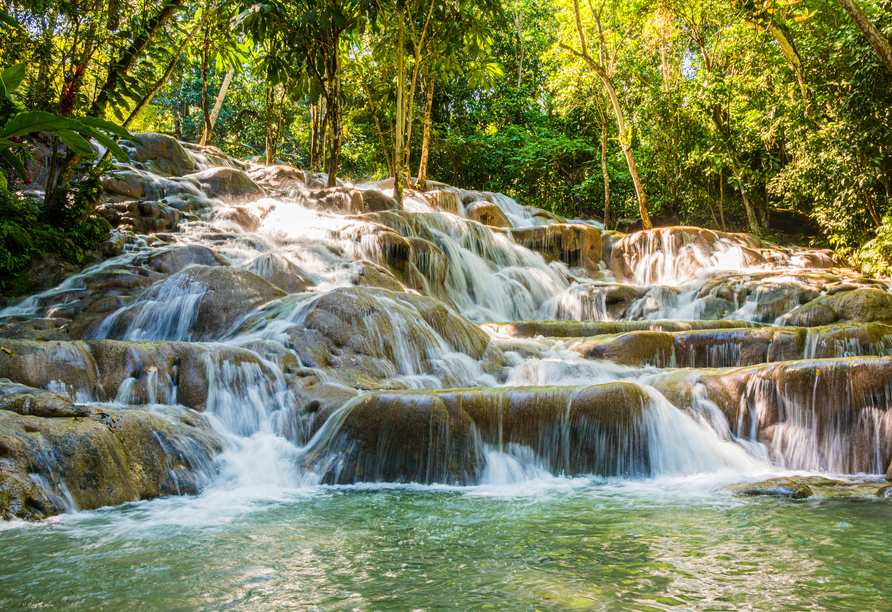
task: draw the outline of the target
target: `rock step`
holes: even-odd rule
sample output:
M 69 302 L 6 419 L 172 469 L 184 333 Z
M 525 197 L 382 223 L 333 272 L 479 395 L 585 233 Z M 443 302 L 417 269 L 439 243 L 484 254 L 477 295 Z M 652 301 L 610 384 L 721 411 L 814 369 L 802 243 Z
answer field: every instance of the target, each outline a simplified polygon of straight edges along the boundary
M 362 397 L 349 407 L 349 413 L 332 416 L 343 408 L 322 408 L 314 421 L 316 433 L 330 418 L 343 420 L 306 460 L 309 466 L 323 473 L 326 482 L 342 484 L 374 481 L 469 484 L 478 482 L 485 463 L 486 445 L 496 449 L 522 445 L 535 452 L 552 473 L 592 473 L 610 475 L 649 475 L 650 463 L 646 436 L 639 424 L 648 399 L 641 386 L 634 383 L 618 382 L 584 387 L 537 387 L 402 391 L 378 391 Z
M 639 321 L 605 321 L 589 322 L 567 321 L 528 321 L 487 323 L 482 325 L 483 329 L 517 338 L 533 338 L 539 336 L 561 338 L 574 338 L 607 335 L 635 331 L 651 331 L 674 332 L 680 331 L 764 327 L 763 323 L 735 320 L 641 320 Z
M 581 339 L 570 348 L 588 358 L 606 359 L 619 363 L 636 366 L 716 368 L 733 367 L 794 360 L 865 356 L 883 356 L 892 354 L 892 326 L 878 323 L 844 324 L 815 327 L 778 327 L 711 329 L 676 331 L 655 331 L 643 330 Z
M 150 414 L 139 410 L 96 406 L 74 405 L 64 396 L 14 383 L 0 381 L 0 518 L 38 519 L 72 510 L 86 510 L 160 496 L 198 493 L 213 475 L 212 457 L 221 450 L 220 444 L 202 416 L 185 408 L 168 407 Z

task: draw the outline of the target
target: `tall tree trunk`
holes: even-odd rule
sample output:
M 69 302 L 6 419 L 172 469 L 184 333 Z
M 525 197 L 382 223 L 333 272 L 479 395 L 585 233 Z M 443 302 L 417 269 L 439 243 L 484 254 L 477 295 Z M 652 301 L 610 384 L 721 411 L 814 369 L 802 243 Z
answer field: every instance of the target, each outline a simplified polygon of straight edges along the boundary
M 275 97 L 275 86 L 268 84 L 265 93 L 265 111 L 264 116 L 265 138 L 265 165 L 269 166 L 275 164 L 275 157 L 276 139 L 273 132 L 273 108 Z
M 330 138 L 329 147 L 328 181 L 327 187 L 336 187 L 341 139 L 342 122 L 340 100 L 340 72 L 339 49 L 339 36 L 333 36 L 333 42 L 326 67 L 328 81 L 327 112 L 329 119 L 329 134 Z
M 724 187 L 723 174 L 720 169 L 719 178 L 719 188 L 720 192 L 719 207 L 721 221 L 722 231 L 727 231 L 726 228 L 724 213 Z
M 201 104 L 204 126 L 204 133 L 210 133 L 210 113 L 208 89 L 209 85 L 210 36 L 210 24 L 206 22 L 203 34 L 203 39 L 201 53 L 201 60 L 200 69 L 202 81 L 201 96 Z
M 396 122 L 394 154 L 394 196 L 397 202 L 402 206 L 403 198 L 404 167 L 405 161 L 404 148 L 405 144 L 404 135 L 404 126 L 406 87 L 406 71 L 404 51 L 404 43 L 405 39 L 402 12 L 401 10 L 397 12 L 399 21 L 398 46 L 397 95 Z
M 417 179 L 417 187 L 421 192 L 426 191 L 426 180 L 430 135 L 432 107 L 435 83 L 435 77 L 428 72 L 427 79 L 427 96 L 423 126 L 422 143 L 421 154 Z
M 158 14 L 148 21 L 140 33 L 109 68 L 108 76 L 87 114 L 91 116 L 100 116 L 107 106 L 110 96 L 117 88 L 120 78 L 131 70 L 152 39 L 162 27 L 176 12 L 184 4 L 185 0 L 168 0 L 161 8 Z
M 384 153 L 388 172 L 388 176 L 392 176 L 394 172 L 389 146 L 387 144 L 385 136 L 376 112 L 376 106 L 367 82 L 362 77 L 361 85 L 367 97 L 370 107 L 370 111 L 374 120 L 377 134 L 378 134 L 382 149 Z
M 618 97 L 613 86 L 612 80 L 604 67 L 596 61 L 588 54 L 580 17 L 578 0 L 574 0 L 574 5 L 576 24 L 581 46 L 581 52 L 576 51 L 570 47 L 561 43 L 561 47 L 573 53 L 585 61 L 602 82 L 609 95 L 616 119 L 621 147 L 626 158 L 629 170 L 635 187 L 643 229 L 651 229 L 652 225 L 647 208 L 646 196 L 640 178 L 631 145 L 631 135 L 627 131 L 623 113 Z
M 870 20 L 855 0 L 840 0 L 840 3 L 854 21 L 865 37 L 872 46 L 890 74 L 892 74 L 892 46 L 875 25 Z
M 151 102 L 154 97 L 165 85 L 174 71 L 185 48 L 194 36 L 194 30 L 186 34 L 180 45 L 172 57 L 170 62 L 161 77 L 139 102 L 124 122 L 122 126 L 128 129 L 139 115 Z
M 209 120 L 199 144 L 202 145 L 207 145 L 211 138 L 212 131 L 219 113 L 235 72 L 235 68 L 230 68 L 226 75 L 216 98 L 214 106 L 210 114 Z
M 808 100 L 808 91 L 805 80 L 800 56 L 785 26 L 772 24 L 769 28 L 770 33 L 774 36 L 795 74 L 804 100 Z
M 609 173 L 607 163 L 607 126 L 606 122 L 602 122 L 601 131 L 601 162 L 604 185 L 604 230 L 610 230 L 610 184 Z
M 109 67 L 107 78 L 87 113 L 88 116 L 98 117 L 103 114 L 108 104 L 110 96 L 115 92 L 122 76 L 131 70 L 145 50 L 152 39 L 161 29 L 165 22 L 171 18 L 186 0 L 169 0 L 162 5 L 158 13 L 148 21 L 140 33 Z M 80 162 L 82 156 L 70 151 L 59 165 L 57 185 L 69 182 L 72 178 L 75 166 Z M 47 194 L 51 200 L 52 194 Z

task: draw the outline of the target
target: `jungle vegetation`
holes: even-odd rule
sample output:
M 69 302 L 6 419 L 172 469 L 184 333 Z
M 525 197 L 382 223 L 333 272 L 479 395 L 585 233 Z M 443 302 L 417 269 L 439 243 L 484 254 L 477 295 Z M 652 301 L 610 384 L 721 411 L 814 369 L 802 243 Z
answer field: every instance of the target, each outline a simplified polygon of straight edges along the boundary
M 105 231 L 90 213 L 91 183 L 113 160 L 91 156 L 87 139 L 117 139 L 131 132 L 157 131 L 263 163 L 282 163 L 355 181 L 394 176 L 501 192 L 562 215 L 597 219 L 620 229 L 684 223 L 771 236 L 780 230 L 832 248 L 873 274 L 886 274 L 892 261 L 892 0 L 8 0 L 0 20 L 2 163 L 10 185 L 0 190 L 2 271 L 13 270 L 49 244 L 69 240 L 73 258 Z M 10 129 L 27 114 L 53 135 L 50 187 L 41 202 L 27 199 L 27 133 Z

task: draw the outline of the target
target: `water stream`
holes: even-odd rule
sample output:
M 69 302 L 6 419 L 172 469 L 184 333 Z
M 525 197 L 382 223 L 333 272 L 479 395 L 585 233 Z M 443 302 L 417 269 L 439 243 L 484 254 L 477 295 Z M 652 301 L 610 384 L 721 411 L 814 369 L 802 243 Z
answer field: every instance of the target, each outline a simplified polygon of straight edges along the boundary
M 783 400 L 788 421 L 776 426 L 770 442 L 758 436 L 776 389 L 750 378 L 737 422 L 730 422 L 699 379 L 672 374 L 679 363 L 720 367 L 739 365 L 743 350 L 726 340 L 631 363 L 590 357 L 580 349 L 590 333 L 512 335 L 498 325 L 481 324 L 525 321 L 602 323 L 647 322 L 647 332 L 675 319 L 690 327 L 722 320 L 742 331 L 779 324 L 815 285 L 802 280 L 816 259 L 780 250 L 767 256 L 733 235 L 705 239 L 679 233 L 626 237 L 611 252 L 626 268 L 553 260 L 520 244 L 522 235 L 493 229 L 437 209 L 421 196 L 410 196 L 404 212 L 350 216 L 322 209 L 304 197 L 278 194 L 241 205 L 256 227 L 234 224 L 230 204 L 214 200 L 199 220 L 182 223 L 172 247 L 137 239 L 123 253 L 48 291 L 0 310 L 0 321 L 52 316 L 75 303 L 99 273 L 137 268 L 165 249 L 195 246 L 211 248 L 231 265 L 267 277 L 291 265 L 302 272 L 308 290 L 268 300 L 231 321 L 218 322 L 201 309 L 205 294 L 223 290 L 191 268 L 168 271 L 89 328 L 87 340 L 194 342 L 208 383 L 201 409 L 223 445 L 212 466 L 201 467 L 209 483 L 198 495 L 158 499 L 91 511 L 76 511 L 34 524 L 7 522 L 0 532 L 0 609 L 183 610 L 565 610 L 882 609 L 891 592 L 884 579 L 892 538 L 884 527 L 892 510 L 882 501 L 854 505 L 824 500 L 803 503 L 741 500 L 723 487 L 792 472 L 853 474 L 879 481 L 888 462 L 890 426 L 885 405 L 862 412 L 855 430 L 844 423 L 827 435 L 813 405 L 820 393 Z M 424 459 L 406 457 L 399 424 L 377 436 L 376 475 L 417 463 L 422 477 L 369 478 L 358 451 L 356 415 L 395 414 L 393 406 L 451 406 L 454 401 L 469 414 L 482 414 L 459 439 L 456 420 L 443 425 L 431 415 Z M 144 365 L 103 397 L 87 364 L 48 382 L 47 388 L 82 404 L 143 408 L 161 414 L 185 401 L 176 363 L 174 369 Z M 393 269 L 397 241 L 410 243 L 415 271 L 393 281 L 402 291 L 363 286 L 364 275 Z M 596 385 L 616 385 L 632 402 L 599 406 L 629 406 L 617 428 L 584 400 Z M 885 355 L 890 342 L 832 341 L 822 357 Z M 500 194 L 488 195 L 517 228 L 542 228 L 531 210 Z M 691 388 L 691 402 L 675 405 L 665 391 L 670 382 Z M 306 404 L 308 389 L 323 387 L 343 400 Z M 819 337 L 809 334 L 798 358 L 818 357 Z M 309 329 L 325 337 L 324 356 L 307 349 Z M 859 449 L 865 439 L 876 449 L 865 456 Z M 67 361 L 90 360 L 74 350 Z

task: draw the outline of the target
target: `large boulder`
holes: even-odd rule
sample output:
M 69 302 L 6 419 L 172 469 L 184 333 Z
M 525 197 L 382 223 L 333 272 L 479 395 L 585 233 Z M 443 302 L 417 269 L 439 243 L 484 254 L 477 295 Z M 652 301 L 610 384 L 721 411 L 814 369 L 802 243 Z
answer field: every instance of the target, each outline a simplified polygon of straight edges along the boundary
M 215 251 L 202 245 L 175 245 L 157 250 L 146 256 L 141 256 L 134 260 L 134 265 L 142 266 L 159 273 L 167 275 L 175 273 L 190 265 L 215 266 L 225 266 L 229 265 L 226 259 Z
M 190 174 L 185 177 L 198 185 L 201 190 L 209 196 L 228 202 L 241 202 L 255 200 L 266 195 L 264 189 L 256 183 L 244 172 L 238 169 L 226 167 L 216 167 L 196 173 Z
M 258 257 L 245 264 L 246 269 L 286 292 L 290 294 L 304 292 L 308 286 L 312 286 L 314 283 L 311 277 L 285 256 L 274 253 L 269 253 Z
M 299 191 L 307 188 L 306 172 L 286 165 L 273 165 L 256 167 L 248 173 L 248 176 L 257 183 L 269 189 L 288 192 Z
M 118 410 L 105 406 L 89 409 L 89 416 L 45 418 L 22 415 L 0 409 L 0 518 L 41 519 L 64 511 L 85 510 L 167 495 L 194 493 L 212 476 L 212 457 L 221 447 L 200 416 L 185 409 L 167 408 L 168 418 L 135 410 Z
M 881 288 L 859 288 L 818 297 L 799 307 L 783 317 L 783 322 L 788 325 L 811 327 L 811 326 L 828 325 L 832 323 L 862 323 L 873 322 L 892 323 L 892 294 Z
M 130 157 L 138 166 L 162 176 L 182 176 L 194 172 L 197 167 L 194 160 L 179 142 L 175 138 L 163 134 L 151 133 L 135 133 L 132 140 L 122 140 L 120 144 Z
M 465 209 L 466 218 L 490 227 L 505 228 L 512 228 L 513 224 L 511 222 L 499 206 L 491 202 L 481 200 L 473 203 Z
M 590 269 L 597 269 L 602 257 L 602 248 L 601 231 L 594 227 L 582 224 L 558 223 L 554 224 L 512 229 L 511 233 L 516 243 L 542 254 L 547 261 L 562 261 L 571 266 L 580 266 Z
M 227 266 L 191 265 L 150 287 L 132 307 L 120 311 L 103 323 L 103 328 L 95 333 L 99 336 L 112 339 L 167 340 L 218 340 L 244 316 L 264 304 L 288 294 L 246 269 Z

